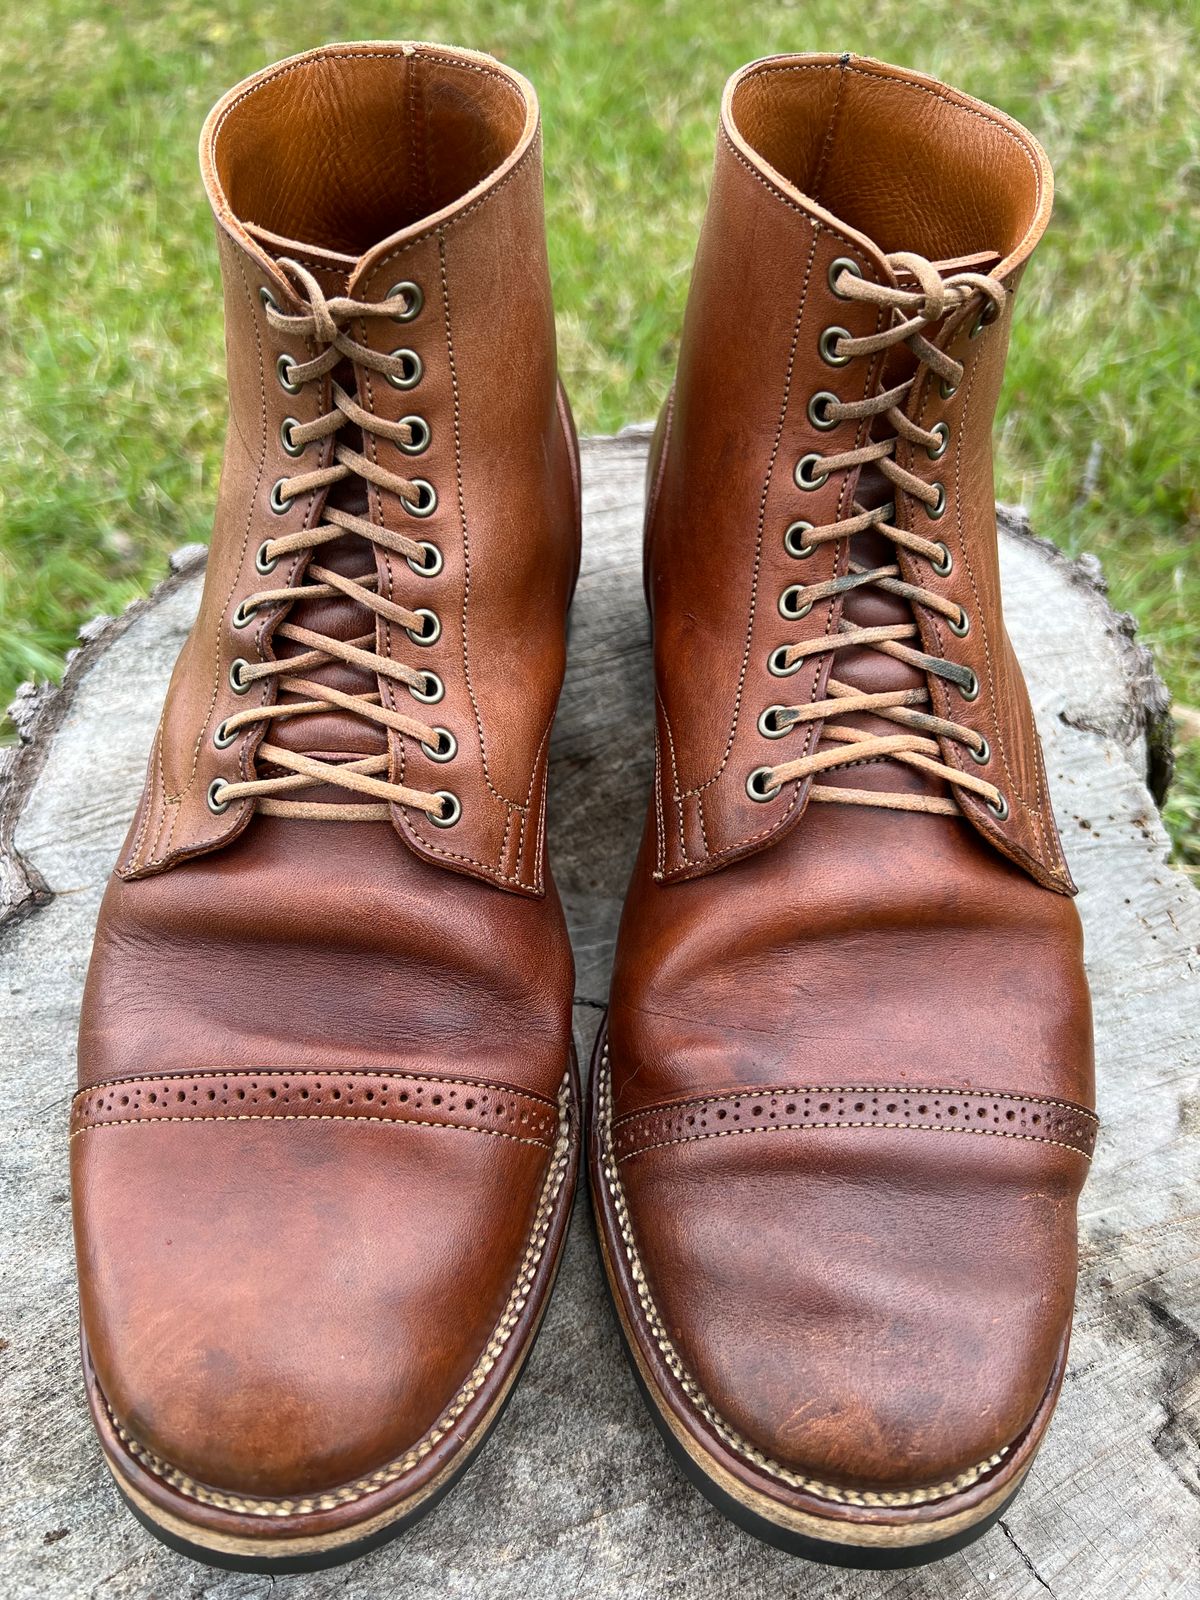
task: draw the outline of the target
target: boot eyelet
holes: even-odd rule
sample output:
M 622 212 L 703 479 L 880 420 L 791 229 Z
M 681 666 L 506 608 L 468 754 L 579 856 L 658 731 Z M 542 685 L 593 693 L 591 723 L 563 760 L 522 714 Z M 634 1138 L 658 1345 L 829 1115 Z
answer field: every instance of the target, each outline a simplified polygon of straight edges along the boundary
M 785 737 L 797 727 L 798 723 L 794 720 L 782 726 L 777 725 L 779 713 L 786 713 L 790 708 L 780 705 L 770 705 L 760 715 L 757 723 L 758 731 L 763 738 L 776 739 Z
M 423 373 L 423 364 L 419 355 L 413 350 L 406 348 L 400 348 L 392 352 L 392 356 L 403 364 L 404 370 L 399 375 L 387 374 L 387 382 L 394 388 L 405 391 L 415 388 L 420 381 Z
M 289 354 L 285 353 L 278 358 L 276 365 L 277 378 L 281 388 L 286 392 L 294 395 L 301 392 L 302 385 L 292 382 L 290 376 L 293 369 L 299 364 Z
M 958 637 L 964 637 L 970 632 L 970 619 L 965 609 L 960 607 L 958 620 L 947 619 L 947 625 L 951 632 Z
M 821 431 L 829 431 L 837 426 L 837 419 L 829 415 L 829 408 L 840 403 L 836 395 L 828 391 L 820 391 L 811 397 L 807 410 L 808 419 L 813 427 Z
M 445 693 L 444 685 L 438 674 L 432 671 L 428 671 L 423 674 L 424 682 L 424 687 L 420 689 L 410 683 L 407 690 L 414 699 L 424 704 L 434 704 L 441 701 Z
M 411 480 L 420 497 L 415 502 L 401 495 L 400 502 L 403 508 L 410 516 L 421 519 L 427 518 L 437 509 L 438 497 L 434 488 L 427 480 L 416 478 Z
M 999 312 L 995 302 L 989 300 L 979 314 L 969 332 L 969 338 L 973 340 L 979 337 L 981 333 L 997 319 Z
M 829 288 L 836 297 L 846 300 L 853 298 L 837 288 L 836 281 L 843 270 L 860 279 L 864 278 L 861 267 L 853 260 L 842 256 L 836 258 L 830 265 L 827 276 Z
M 287 513 L 295 502 L 295 497 L 284 497 L 281 492 L 285 479 L 280 479 L 273 485 L 269 499 L 270 508 L 274 514 L 282 516 Z
M 821 462 L 823 458 L 819 453 L 811 452 L 801 457 L 794 468 L 794 480 L 798 488 L 807 491 L 819 490 L 828 481 L 829 473 L 823 473 L 814 476 L 811 472 L 812 464 Z
M 411 557 L 406 558 L 408 565 L 412 571 L 420 576 L 428 578 L 434 577 L 442 571 L 444 562 L 441 551 L 433 544 L 427 541 L 420 541 L 420 547 L 424 554 L 424 563 L 418 562 Z
M 224 749 L 233 744 L 238 736 L 238 731 L 229 731 L 226 721 L 222 721 L 213 732 L 212 739 L 213 745 L 219 749 Z
M 280 309 L 278 304 L 273 294 L 269 288 L 265 285 L 260 287 L 258 292 L 261 303 L 265 310 L 278 313 Z
M 1004 795 L 1000 792 L 997 804 L 989 800 L 984 802 L 988 809 L 999 820 L 1003 822 L 1009 817 L 1010 813 L 1009 805 Z
M 814 524 L 801 520 L 792 523 L 787 529 L 784 536 L 784 547 L 788 554 L 795 559 L 804 559 L 812 555 L 816 548 L 815 544 L 803 542 L 803 534 L 813 531 Z
M 404 630 L 412 642 L 422 646 L 430 646 L 437 641 L 441 633 L 441 624 L 437 616 L 430 610 L 423 608 L 416 608 L 414 614 L 424 619 L 427 624 L 420 633 L 410 628 Z
M 746 782 L 746 791 L 750 799 L 758 803 L 765 803 L 777 797 L 781 791 L 782 785 L 777 783 L 771 784 L 766 781 L 773 777 L 774 769 L 770 767 L 760 767 L 753 770 L 748 776 Z
M 799 598 L 805 586 L 798 584 L 787 587 L 780 596 L 778 603 L 778 611 L 786 620 L 800 620 L 812 611 L 813 601 L 801 602 Z
M 217 777 L 208 787 L 206 798 L 209 810 L 217 815 L 224 813 L 233 801 L 227 799 L 222 801 L 217 798 L 218 791 L 227 787 L 226 781 Z
M 947 494 L 944 483 L 936 482 L 930 486 L 937 492 L 937 498 L 933 504 L 925 506 L 926 515 L 932 520 L 940 520 L 945 512 L 947 504 Z
M 957 383 L 952 383 L 944 379 L 939 382 L 939 392 L 942 398 L 947 400 L 951 398 L 956 394 L 958 387 Z
M 959 692 L 966 701 L 975 701 L 978 697 L 980 690 L 980 684 L 976 673 L 971 669 L 968 682 L 959 688 Z
M 406 454 L 414 456 L 424 453 L 431 441 L 431 430 L 425 419 L 415 415 L 410 415 L 401 419 L 403 425 L 407 425 L 412 435 L 411 442 L 398 447 Z
M 267 540 L 260 545 L 255 557 L 255 566 L 258 572 L 264 575 L 271 573 L 277 565 L 280 558 L 276 556 L 271 558 L 267 554 L 268 546 L 271 541 Z
M 926 447 L 927 456 L 932 460 L 939 460 L 945 454 L 949 444 L 950 434 L 949 425 L 944 421 L 939 421 L 930 431 L 937 436 L 940 441 L 939 445 Z
M 250 670 L 250 663 L 243 658 L 236 658 L 230 665 L 228 680 L 231 688 L 237 695 L 245 695 L 251 687 L 251 681 L 244 674 Z
M 413 321 L 420 313 L 424 304 L 424 295 L 419 285 L 411 281 L 400 281 L 388 291 L 386 298 L 403 298 L 405 303 L 402 309 L 394 314 L 396 321 L 404 323 Z
M 441 828 L 451 828 L 458 822 L 462 814 L 462 807 L 458 797 L 448 791 L 435 791 L 435 795 L 442 803 L 441 809 L 437 811 L 429 810 L 426 814 L 432 824 Z
M 837 354 L 836 345 L 843 340 L 849 340 L 851 336 L 848 330 L 839 326 L 826 327 L 820 336 L 818 347 L 821 358 L 830 366 L 839 367 L 848 365 L 852 358 L 849 354 Z
M 968 746 L 968 752 L 974 761 L 981 766 L 989 763 L 991 758 L 991 745 L 985 736 L 981 735 L 979 747 Z
M 452 761 L 457 753 L 457 742 L 452 732 L 444 727 L 434 727 L 438 737 L 438 744 L 434 745 L 421 741 L 420 749 L 432 760 L 439 763 L 446 763 Z
M 944 541 L 936 541 L 936 546 L 942 553 L 940 560 L 931 560 L 932 570 L 940 576 L 947 576 L 952 571 L 954 563 L 952 553 Z
M 286 417 L 280 425 L 280 437 L 283 449 L 289 456 L 297 457 L 303 454 L 307 446 L 294 440 L 292 436 L 292 429 L 301 425 L 296 418 Z
M 243 629 L 253 621 L 257 607 L 251 606 L 243 600 L 237 607 L 231 619 L 232 625 L 235 629 Z
M 788 677 L 798 671 L 803 662 L 804 658 L 800 657 L 790 665 L 786 665 L 787 645 L 781 645 L 772 651 L 768 659 L 768 669 L 771 674 L 778 677 Z

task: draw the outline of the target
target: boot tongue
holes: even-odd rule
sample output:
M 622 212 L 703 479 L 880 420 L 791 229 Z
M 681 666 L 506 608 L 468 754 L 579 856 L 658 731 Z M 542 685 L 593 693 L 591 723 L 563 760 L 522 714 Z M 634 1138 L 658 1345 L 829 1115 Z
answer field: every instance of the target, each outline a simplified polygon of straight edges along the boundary
M 862 692 L 878 693 L 927 687 L 925 673 L 870 647 L 843 651 L 835 659 L 831 675 Z M 949 785 L 900 761 L 886 759 L 823 774 L 820 781 L 828 786 L 947 797 Z M 913 608 L 903 599 L 869 585 L 848 594 L 843 605 L 843 618 L 859 627 L 891 626 L 913 622 Z M 859 566 L 875 568 L 896 563 L 896 548 L 882 534 L 872 531 L 851 539 L 850 558 Z M 855 498 L 867 509 L 891 502 L 894 487 L 873 464 L 861 471 Z M 932 263 L 944 280 L 964 271 L 987 273 L 1002 259 L 996 251 L 982 252 Z M 892 387 L 914 374 L 917 361 L 906 345 L 900 344 L 888 355 L 880 387 Z M 836 722 L 884 737 L 903 731 L 897 724 L 865 712 L 839 716 Z M 877 419 L 875 436 L 887 437 L 892 429 L 885 416 Z M 897 284 L 907 288 L 911 281 L 902 270 L 896 273 Z M 831 748 L 834 742 L 822 739 L 820 748 Z
M 324 711 L 274 721 L 270 741 L 291 751 L 329 761 L 386 753 L 386 733 L 379 725 L 334 707 Z M 246 230 L 276 262 L 296 258 L 311 271 L 329 297 L 346 295 L 360 264 L 355 258 L 271 233 L 255 224 L 245 224 Z M 362 607 L 345 597 L 295 601 L 286 613 L 286 620 L 297 626 L 345 641 L 372 634 L 364 648 L 374 648 L 374 620 Z M 349 532 L 312 553 L 310 561 L 353 578 L 373 569 L 375 558 L 362 539 Z M 303 670 L 301 676 L 353 695 L 376 692 L 378 685 L 375 676 L 337 661 Z M 366 485 L 352 477 L 331 487 L 324 503 L 364 518 L 369 515 Z M 344 790 L 328 785 L 304 791 L 305 801 L 350 802 L 354 797 Z M 306 653 L 306 647 L 275 633 L 273 651 L 280 660 Z M 332 376 L 350 394 L 355 393 L 355 376 L 349 363 L 342 364 Z M 347 424 L 335 437 L 352 449 L 361 449 L 359 430 Z M 318 462 L 317 447 L 310 446 L 304 457 L 297 458 L 293 472 L 310 471 Z M 282 688 L 277 696 L 280 705 L 302 701 L 308 697 Z M 273 775 L 268 763 L 258 762 L 262 776 Z
M 246 221 L 239 224 L 246 233 L 257 242 L 271 259 L 277 262 L 286 259 L 298 259 L 321 279 L 324 287 L 323 273 L 332 271 L 340 287 L 337 292 L 344 293 L 358 266 L 357 258 L 327 248 L 277 234 L 258 224 Z
M 994 250 L 986 250 L 967 255 L 934 261 L 930 263 L 944 280 L 963 272 L 989 273 L 998 265 L 1002 258 L 999 252 Z M 902 282 L 906 280 L 906 274 L 900 272 L 897 279 Z

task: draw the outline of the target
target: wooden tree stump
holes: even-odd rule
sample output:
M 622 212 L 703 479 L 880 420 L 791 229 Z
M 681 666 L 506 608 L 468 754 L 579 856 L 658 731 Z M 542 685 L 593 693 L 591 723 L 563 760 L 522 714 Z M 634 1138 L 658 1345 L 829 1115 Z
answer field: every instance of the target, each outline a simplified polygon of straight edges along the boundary
M 5 1438 L 0 1494 L 0 1597 L 342 1596 L 497 1600 L 569 1597 L 864 1597 L 1012 1600 L 1163 1600 L 1200 1594 L 1200 1381 L 1196 1203 L 1200 1117 L 1200 893 L 1167 865 L 1168 844 L 1150 792 L 1166 783 L 1169 743 L 1165 694 L 1129 620 L 1111 612 L 1095 562 L 1071 563 L 1005 512 L 1001 542 L 1009 626 L 1029 679 L 1068 857 L 1079 885 L 1095 1011 L 1102 1136 L 1081 1209 L 1081 1277 L 1071 1364 L 1058 1414 L 1024 1492 L 998 1527 L 969 1550 L 927 1570 L 889 1575 L 816 1569 L 751 1541 L 709 1508 L 672 1468 L 622 1362 L 583 1203 L 540 1341 L 497 1436 L 449 1500 L 397 1542 L 347 1569 L 280 1581 L 203 1570 L 157 1545 L 121 1509 L 88 1424 L 78 1367 L 66 1141 L 77 1013 L 99 898 L 133 808 L 170 668 L 198 604 L 204 550 L 181 551 L 172 578 L 122 617 L 91 624 L 59 690 L 27 691 L 14 710 L 25 742 L 0 756 L 0 1059 L 4 1075 L 0 1372 Z M 570 670 L 553 746 L 550 848 L 571 921 L 578 971 L 575 1028 L 585 1062 L 605 996 L 616 919 L 646 805 L 652 760 L 651 683 L 639 560 L 645 428 L 584 445 L 585 556 L 573 619 Z

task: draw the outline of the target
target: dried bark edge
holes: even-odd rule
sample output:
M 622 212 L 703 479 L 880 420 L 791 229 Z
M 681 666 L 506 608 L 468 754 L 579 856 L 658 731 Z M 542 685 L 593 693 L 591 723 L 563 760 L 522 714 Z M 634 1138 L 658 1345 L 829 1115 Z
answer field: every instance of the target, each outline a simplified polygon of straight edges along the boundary
M 169 556 L 169 575 L 142 598 L 132 601 L 119 616 L 97 615 L 79 630 L 79 644 L 69 652 L 60 682 L 21 683 L 6 715 L 18 734 L 16 744 L 0 745 L 0 929 L 48 903 L 53 896 L 38 871 L 23 859 L 15 847 L 14 834 L 25 805 L 44 766 L 54 736 L 67 715 L 77 687 L 91 667 L 135 622 L 204 568 L 208 553 L 206 545 L 192 544 L 180 548 Z

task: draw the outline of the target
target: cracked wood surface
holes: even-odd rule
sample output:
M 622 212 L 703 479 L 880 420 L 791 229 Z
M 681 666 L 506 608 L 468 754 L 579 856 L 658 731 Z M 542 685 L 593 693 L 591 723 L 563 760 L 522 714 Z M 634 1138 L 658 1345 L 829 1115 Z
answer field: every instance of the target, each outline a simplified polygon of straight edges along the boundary
M 1168 845 L 1146 782 L 1160 791 L 1167 775 L 1166 697 L 1128 623 L 1109 609 L 1094 565 L 1069 562 L 1006 515 L 1002 538 L 1007 620 L 1030 680 L 1067 855 L 1079 884 L 1096 1018 L 1101 1140 L 1081 1208 L 1081 1279 L 1070 1367 L 1058 1414 L 1026 1487 L 999 1527 L 962 1554 L 913 1573 L 852 1573 L 808 1566 L 757 1544 L 712 1511 L 672 1468 L 621 1360 L 582 1203 L 540 1341 L 495 1438 L 448 1501 L 389 1548 L 332 1573 L 277 1580 L 204 1570 L 160 1547 L 121 1510 L 90 1431 L 78 1371 L 65 1138 L 77 1010 L 99 897 L 134 805 L 168 673 L 198 601 L 202 555 L 183 551 L 170 581 L 123 617 L 90 625 L 62 690 L 25 694 L 18 714 L 27 742 L 0 760 L 0 970 L 0 1054 L 7 1090 L 0 1130 L 1 1283 L 0 1314 L 0 1598 L 33 1597 L 396 1597 L 400 1600 L 660 1597 L 885 1600 L 1174 1600 L 1197 1595 L 1200 1530 L 1200 1297 L 1195 1193 L 1200 1112 L 1200 895 L 1166 864 Z M 619 905 L 640 828 L 652 764 L 650 676 L 640 570 L 640 506 L 646 430 L 584 444 L 585 557 L 573 619 L 569 676 L 553 745 L 551 852 L 570 915 L 578 969 L 575 1031 L 585 1061 L 601 1014 Z

